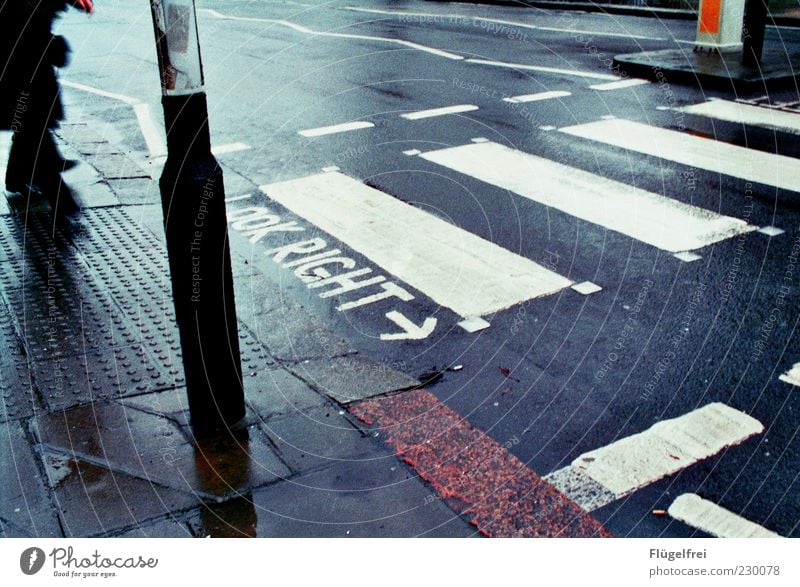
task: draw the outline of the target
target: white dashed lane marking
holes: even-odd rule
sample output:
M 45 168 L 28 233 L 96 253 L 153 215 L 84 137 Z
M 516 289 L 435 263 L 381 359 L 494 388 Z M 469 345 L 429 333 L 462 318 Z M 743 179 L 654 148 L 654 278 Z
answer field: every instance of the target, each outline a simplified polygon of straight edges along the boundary
M 298 131 L 299 134 L 305 137 L 317 137 L 326 135 L 339 133 L 374 127 L 373 123 L 366 121 L 355 121 L 353 122 L 342 123 L 328 126 L 309 129 Z
M 466 104 L 430 109 L 406 113 L 401 115 L 402 118 L 409 120 L 416 120 L 434 117 L 467 112 L 478 110 L 478 106 Z

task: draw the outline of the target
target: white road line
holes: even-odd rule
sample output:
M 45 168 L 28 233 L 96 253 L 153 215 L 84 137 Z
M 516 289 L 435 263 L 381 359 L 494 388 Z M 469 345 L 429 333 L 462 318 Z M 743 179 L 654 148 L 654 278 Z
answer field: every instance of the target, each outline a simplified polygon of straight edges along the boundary
M 148 149 L 150 156 L 154 158 L 167 155 L 167 146 L 163 138 L 165 133 L 164 129 L 156 124 L 152 116 L 149 105 L 145 103 L 133 104 L 133 109 L 139 125 L 142 134 Z
M 408 120 L 416 120 L 446 115 L 466 112 L 478 110 L 478 106 L 466 104 L 458 105 L 418 111 L 402 114 L 401 117 Z
M 779 379 L 784 382 L 800 387 L 800 363 L 796 363 L 790 370 L 783 374 L 779 376 Z
M 643 432 L 618 440 L 606 446 L 581 455 L 569 466 L 552 473 L 544 478 L 588 511 L 598 509 L 639 489 L 686 468 L 697 462 L 715 455 L 727 447 L 741 443 L 751 436 L 762 433 L 764 426 L 753 418 L 722 403 L 712 403 L 677 418 L 659 422 Z
M 305 137 L 315 137 L 367 128 L 375 127 L 373 123 L 366 121 L 354 121 L 328 126 L 298 131 L 299 134 Z
M 515 63 L 503 62 L 472 58 L 470 58 L 465 61 L 471 63 L 498 67 L 513 68 L 511 69 L 534 71 L 546 73 L 551 73 L 588 78 L 607 80 L 618 80 L 618 77 L 610 74 L 605 74 L 593 72 L 581 71 L 573 69 L 564 69 Z
M 609 91 L 649 84 L 648 80 L 634 78 L 632 79 L 628 79 L 602 84 L 591 85 L 590 89 L 602 91 Z
M 341 241 L 426 295 L 439 304 L 466 318 L 482 316 L 510 307 L 520 302 L 554 293 L 570 286 L 571 281 L 531 261 L 423 211 L 340 173 L 326 173 L 289 181 L 261 186 L 267 196 Z
M 676 498 L 668 510 L 668 514 L 674 518 L 716 537 L 723 538 L 780 538 L 780 535 L 742 517 L 695 494 L 683 494 Z
M 738 123 L 763 127 L 775 130 L 787 131 L 793 134 L 800 134 L 800 114 L 724 100 L 715 99 L 699 104 L 675 109 L 676 111 Z
M 549 91 L 505 98 L 503 100 L 510 103 L 520 103 L 538 101 L 559 98 L 571 96 L 571 92 L 567 91 Z
M 125 103 L 132 106 L 142 103 L 142 101 L 136 98 L 116 93 L 110 92 L 97 88 L 68 80 L 62 79 L 60 81 L 62 85 L 115 100 Z
M 621 119 L 615 119 L 561 128 L 561 132 L 669 160 L 685 165 L 789 190 L 800 192 L 800 160 L 785 156 L 768 153 L 729 144 L 715 140 L 651 126 Z
M 492 142 L 488 142 L 448 148 L 420 154 L 422 158 L 467 175 L 579 218 L 621 233 L 669 252 L 676 252 L 697 249 L 758 228 L 741 220 L 725 216 L 572 167 Z
M 62 85 L 124 103 L 132 107 L 150 156 L 156 159 L 167 155 L 167 148 L 164 138 L 165 130 L 154 121 L 148 104 L 136 98 L 107 91 L 80 83 L 62 79 Z
M 562 32 L 572 34 L 583 34 L 596 37 L 601 36 L 648 40 L 667 40 L 664 38 L 629 34 L 631 33 L 617 33 L 550 27 L 546 27 L 513 21 L 492 18 L 444 14 L 384 10 L 355 7 L 345 7 L 346 10 L 369 13 L 413 17 L 447 19 L 456 24 L 467 20 L 512 26 L 520 28 L 553 32 Z
M 267 23 L 285 27 L 301 33 L 321 37 L 328 37 L 370 41 L 394 44 L 402 46 L 454 60 L 460 60 L 464 57 L 453 53 L 404 40 L 375 36 L 344 33 L 338 33 L 323 31 L 316 31 L 289 21 L 283 20 L 262 18 L 230 16 L 211 9 L 201 9 L 201 11 L 220 19 L 237 21 Z

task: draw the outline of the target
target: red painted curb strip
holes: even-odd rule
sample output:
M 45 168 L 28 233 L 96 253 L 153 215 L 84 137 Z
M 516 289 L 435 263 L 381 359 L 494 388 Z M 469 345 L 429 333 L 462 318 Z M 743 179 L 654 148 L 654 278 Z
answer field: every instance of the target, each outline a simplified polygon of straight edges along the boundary
M 567 498 L 492 439 L 470 424 L 428 392 L 420 390 L 363 402 L 350 407 L 352 413 L 367 424 L 378 427 L 398 454 L 458 512 L 468 516 L 481 533 L 495 537 L 611 537 L 610 533 L 576 504 Z

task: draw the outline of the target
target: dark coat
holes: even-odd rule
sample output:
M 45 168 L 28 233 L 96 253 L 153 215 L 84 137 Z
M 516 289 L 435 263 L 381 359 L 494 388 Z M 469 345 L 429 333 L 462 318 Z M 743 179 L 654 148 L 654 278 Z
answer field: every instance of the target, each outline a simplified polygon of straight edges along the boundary
M 69 49 L 63 38 L 52 34 L 52 25 L 58 14 L 66 9 L 66 2 L 62 0 L 0 0 L 0 128 L 16 130 L 27 120 L 32 126 L 54 128 L 63 117 L 63 111 L 55 68 L 66 64 Z

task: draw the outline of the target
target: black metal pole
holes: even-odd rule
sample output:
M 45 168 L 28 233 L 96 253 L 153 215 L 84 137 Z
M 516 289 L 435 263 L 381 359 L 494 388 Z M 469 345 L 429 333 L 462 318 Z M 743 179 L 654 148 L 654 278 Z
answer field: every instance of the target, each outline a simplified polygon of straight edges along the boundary
M 742 58 L 743 64 L 755 67 L 760 63 L 762 55 L 769 0 L 746 0 L 745 11 L 743 26 L 743 51 Z
M 160 181 L 160 187 L 176 317 L 180 335 L 192 427 L 195 437 L 206 437 L 229 429 L 244 418 L 245 410 L 225 204 L 223 174 L 211 152 L 207 105 L 197 33 L 194 0 L 151 0 L 162 87 L 162 98 L 167 136 L 168 155 Z

